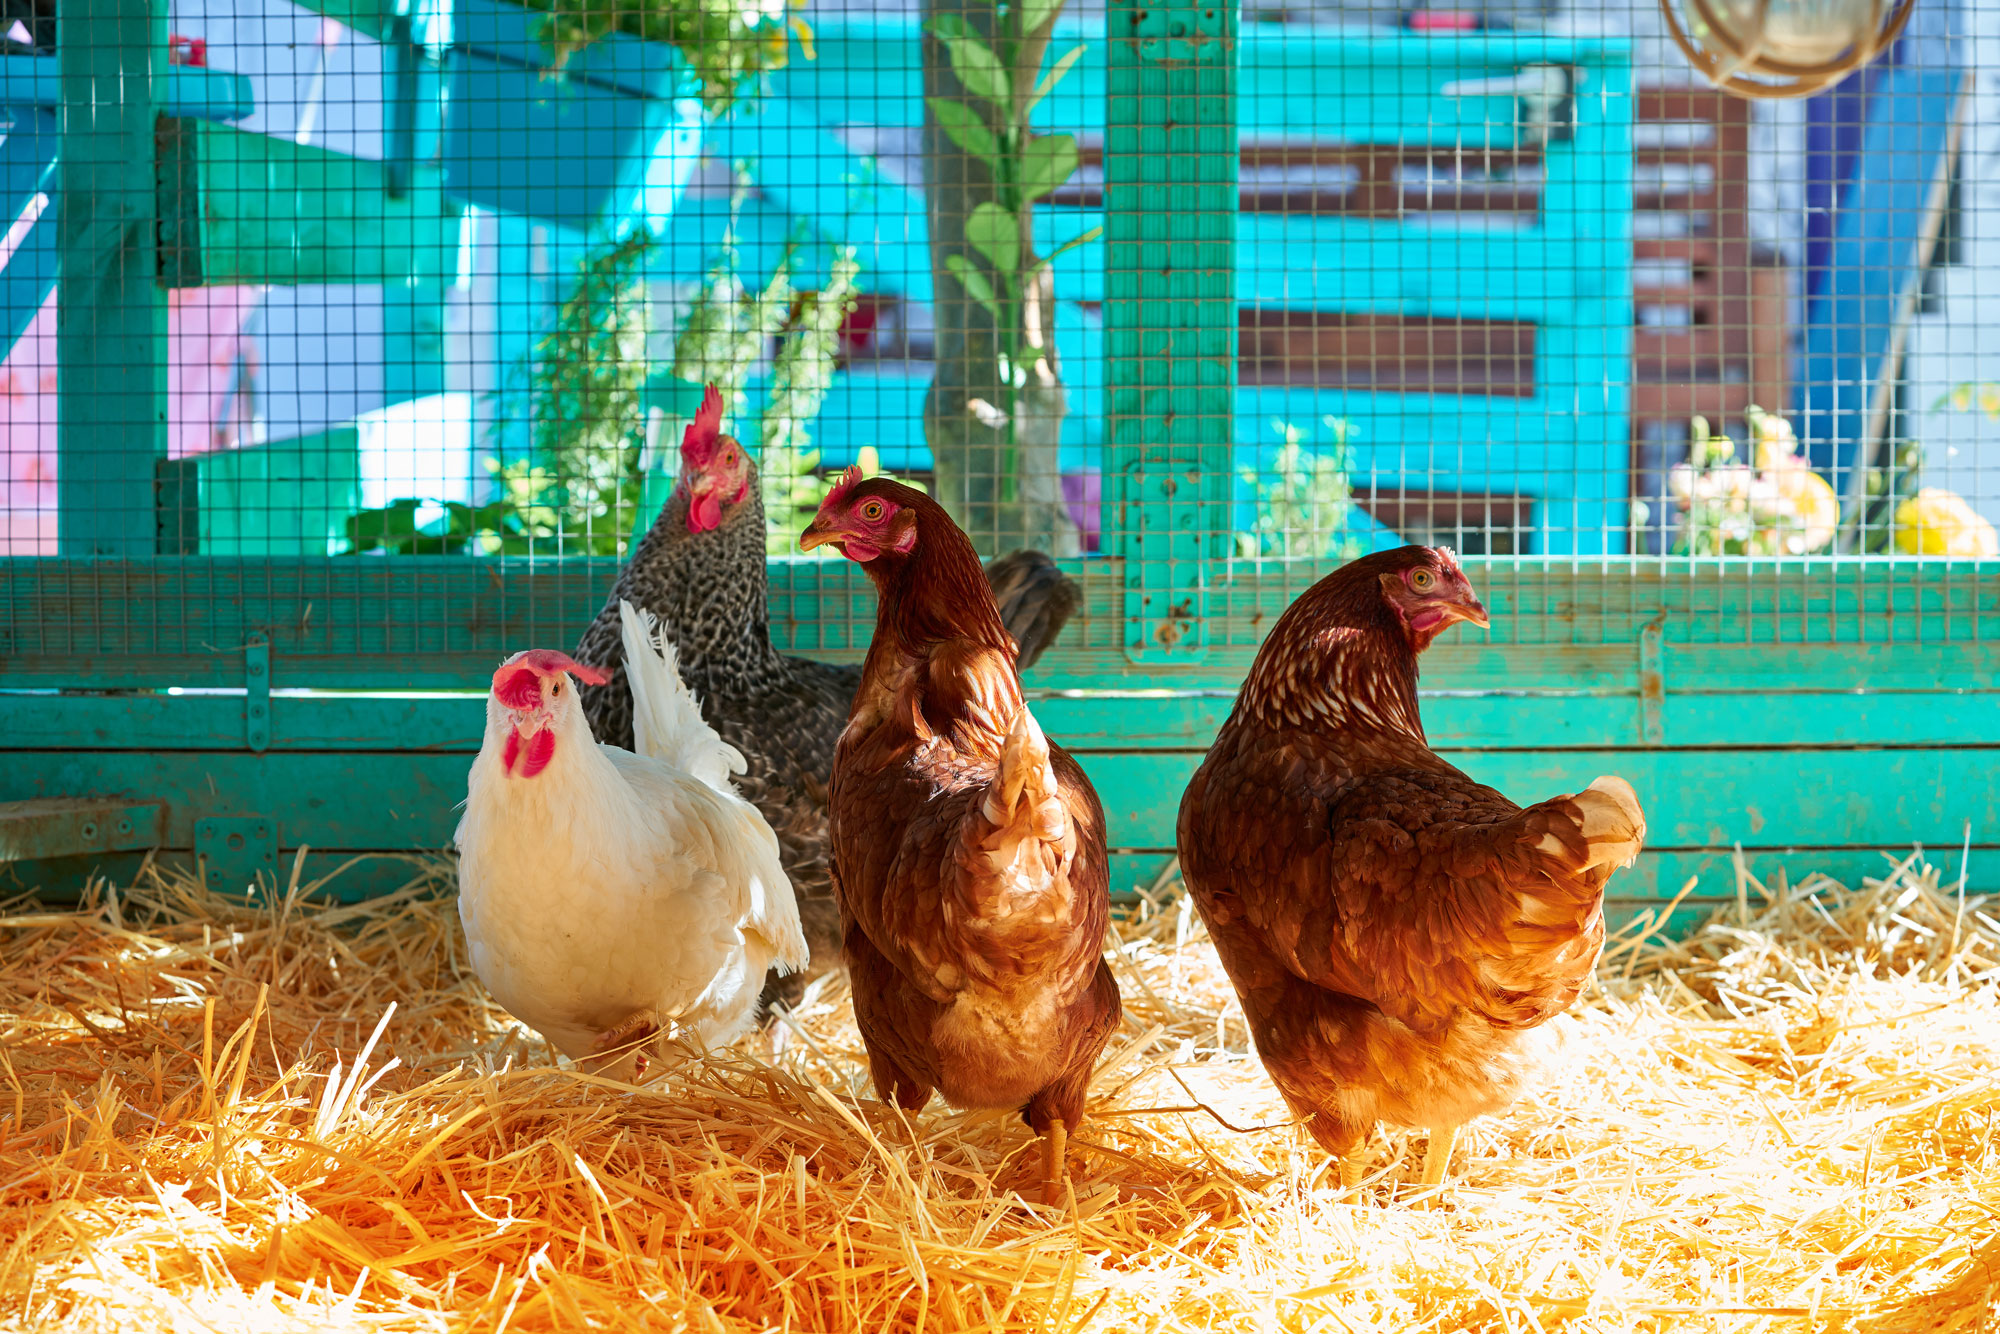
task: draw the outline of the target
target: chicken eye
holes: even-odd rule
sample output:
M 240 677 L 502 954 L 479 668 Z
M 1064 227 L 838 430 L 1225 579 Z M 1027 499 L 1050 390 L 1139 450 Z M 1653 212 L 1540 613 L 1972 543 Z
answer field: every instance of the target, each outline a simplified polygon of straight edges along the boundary
M 1412 577 L 1412 585 L 1418 591 L 1428 591 L 1435 583 L 1435 577 L 1427 570 L 1417 570 Z
M 551 695 L 558 696 L 562 693 L 562 681 L 559 679 L 552 683 Z
M 880 520 L 884 513 L 884 504 L 878 500 L 870 500 L 863 505 L 860 511 L 861 517 L 871 522 Z

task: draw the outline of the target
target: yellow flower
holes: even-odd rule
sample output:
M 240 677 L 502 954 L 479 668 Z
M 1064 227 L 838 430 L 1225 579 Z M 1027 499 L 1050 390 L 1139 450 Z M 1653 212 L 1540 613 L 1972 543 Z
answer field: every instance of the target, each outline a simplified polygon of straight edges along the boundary
M 1906 554 L 1969 557 L 2000 557 L 2000 538 L 1993 525 L 1974 511 L 1960 496 L 1940 488 L 1924 488 L 1897 508 L 1895 540 L 1898 550 Z
M 1759 423 L 1758 464 L 1788 503 L 1802 531 L 1786 544 L 1793 554 L 1809 554 L 1825 548 L 1837 533 L 1840 515 L 1839 499 L 1828 482 L 1808 466 L 1804 458 L 1792 452 L 1793 437 L 1789 424 L 1780 418 L 1767 416 Z

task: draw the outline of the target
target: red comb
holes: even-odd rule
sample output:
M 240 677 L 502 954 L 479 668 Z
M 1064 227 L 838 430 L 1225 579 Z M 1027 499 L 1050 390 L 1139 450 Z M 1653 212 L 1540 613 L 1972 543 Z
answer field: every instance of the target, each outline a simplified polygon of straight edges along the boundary
M 694 419 L 685 430 L 681 449 L 684 463 L 697 467 L 706 466 L 712 459 L 718 442 L 723 410 L 722 399 L 716 386 L 710 383 Z
M 602 669 L 580 664 L 566 654 L 553 650 L 532 650 L 521 654 L 501 666 L 495 673 L 493 687 L 495 696 L 511 708 L 530 708 L 539 704 L 539 681 L 542 677 L 565 672 L 588 684 L 600 686 L 610 683 L 610 673 Z
M 820 507 L 820 512 L 825 513 L 843 499 L 847 492 L 863 480 L 862 472 L 857 464 L 846 469 L 824 498 Z

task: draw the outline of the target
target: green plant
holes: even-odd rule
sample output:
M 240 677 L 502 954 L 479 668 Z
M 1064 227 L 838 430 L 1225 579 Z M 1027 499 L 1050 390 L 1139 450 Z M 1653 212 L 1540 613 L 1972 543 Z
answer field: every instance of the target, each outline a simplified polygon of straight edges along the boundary
M 624 554 L 643 484 L 641 457 L 645 440 L 646 341 L 651 317 L 642 274 L 652 237 L 644 231 L 588 255 L 526 371 L 527 393 L 536 463 L 485 461 L 501 493 L 483 506 L 405 498 L 350 517 L 346 526 L 350 553 L 427 554 Z M 497 427 L 505 425 L 520 396 L 504 400 Z M 420 524 L 418 517 L 427 508 L 439 509 L 441 518 Z
M 1288 422 L 1272 423 L 1283 439 L 1267 484 L 1255 468 L 1241 467 L 1238 473 L 1258 497 L 1253 529 L 1235 534 L 1238 556 L 1321 557 L 1350 560 L 1363 554 L 1363 543 L 1349 531 L 1353 508 L 1349 443 L 1357 435 L 1353 424 L 1331 415 L 1322 419 L 1333 435 L 1332 448 L 1323 452 L 1305 448 L 1305 432 Z
M 1950 410 L 1964 412 L 1976 409 L 1991 419 L 2000 419 L 2000 382 L 1964 382 L 1957 385 L 1936 400 L 1932 406 L 1932 411 Z
M 1047 281 L 1054 259 L 1102 234 L 1094 227 L 1064 242 L 1044 258 L 1031 245 L 1033 204 L 1069 180 L 1080 160 L 1072 134 L 1034 135 L 1030 115 L 1064 80 L 1085 49 L 1074 46 L 1043 70 L 1062 0 L 971 0 L 958 12 L 936 13 L 925 28 L 943 49 L 960 96 L 931 95 L 925 99 L 936 128 L 985 174 L 933 161 L 927 185 L 936 202 L 933 238 L 945 270 L 993 326 L 991 339 L 957 333 L 966 316 L 949 298 L 939 302 L 939 346 L 965 348 L 965 408 L 983 429 L 1000 433 L 998 461 L 978 461 L 927 408 L 927 423 L 942 485 L 948 472 L 997 473 L 995 495 L 984 496 L 985 479 L 975 479 L 983 503 L 1009 509 L 1020 505 L 1021 449 L 1052 455 L 1059 438 L 1062 407 L 1049 321 Z M 1022 440 L 1023 392 L 1035 385 L 1033 441 Z M 960 514 L 977 527 L 1007 526 L 997 515 Z M 1040 496 L 1047 513 L 1065 523 L 1059 501 Z M 972 500 L 946 485 L 947 498 L 963 505 Z M 991 368 L 970 365 L 991 353 Z M 983 398 L 990 383 L 998 405 Z
M 700 84 L 703 104 L 712 117 L 728 111 L 743 93 L 746 81 L 788 64 L 791 37 L 796 37 L 807 60 L 814 56 L 812 31 L 803 18 L 789 14 L 787 0 L 623 0 L 614 6 L 586 0 L 522 0 L 525 5 L 544 14 L 538 34 L 557 73 L 590 44 L 616 32 L 677 47 Z M 803 8 L 803 0 L 792 0 L 790 8 Z

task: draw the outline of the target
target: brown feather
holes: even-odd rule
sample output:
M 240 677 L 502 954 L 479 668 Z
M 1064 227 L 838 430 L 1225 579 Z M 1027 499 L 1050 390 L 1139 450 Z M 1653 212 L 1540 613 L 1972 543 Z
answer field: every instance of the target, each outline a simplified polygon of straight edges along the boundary
M 851 507 L 881 496 L 915 515 L 917 542 L 907 551 L 884 550 L 864 565 L 881 593 L 877 628 L 833 767 L 831 810 L 835 881 L 860 1026 L 879 1093 L 908 1108 L 921 1107 L 934 1089 L 960 1107 L 1018 1109 L 1039 1133 L 1054 1120 L 1077 1124 L 1092 1068 L 1120 1017 L 1119 993 L 1100 952 L 1109 912 L 1105 820 L 1095 793 L 1072 757 L 1042 737 L 1021 695 L 1015 645 L 971 545 L 939 506 L 911 488 L 873 478 L 828 504 Z
M 1328 576 L 1289 607 L 1258 654 L 1236 706 L 1182 800 L 1178 842 L 1186 881 L 1244 1004 L 1260 1054 L 1280 1091 L 1330 1150 L 1345 1154 L 1379 1119 L 1419 1127 L 1449 1127 L 1510 1102 L 1534 1067 L 1523 1034 L 1573 1004 L 1602 947 L 1604 882 L 1644 843 L 1644 816 L 1629 785 L 1613 777 L 1524 809 L 1464 774 L 1430 750 L 1418 718 L 1417 656 L 1454 617 L 1485 616 L 1449 553 L 1412 546 L 1362 559 Z

